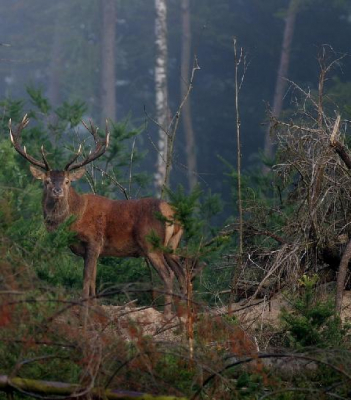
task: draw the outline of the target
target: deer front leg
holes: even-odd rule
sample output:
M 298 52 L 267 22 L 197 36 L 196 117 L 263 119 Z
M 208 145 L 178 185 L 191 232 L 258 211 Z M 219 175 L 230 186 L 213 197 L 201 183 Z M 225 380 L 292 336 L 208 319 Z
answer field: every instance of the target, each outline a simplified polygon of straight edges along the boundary
M 85 254 L 84 261 L 83 287 L 83 299 L 86 300 L 90 297 L 94 297 L 96 294 L 95 287 L 96 289 L 96 278 L 97 262 L 99 255 L 99 250 L 92 247 L 88 247 Z
M 87 246 L 84 257 L 83 287 L 83 305 L 82 322 L 84 331 L 86 330 L 88 325 L 89 307 L 92 301 L 90 298 L 95 296 L 95 282 L 96 276 L 97 262 L 99 255 L 99 250 L 97 247 L 93 247 Z

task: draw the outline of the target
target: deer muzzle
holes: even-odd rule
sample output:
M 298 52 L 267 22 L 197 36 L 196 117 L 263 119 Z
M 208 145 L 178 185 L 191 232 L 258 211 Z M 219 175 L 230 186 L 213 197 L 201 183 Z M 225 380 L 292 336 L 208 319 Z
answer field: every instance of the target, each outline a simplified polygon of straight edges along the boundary
M 52 190 L 52 193 L 53 197 L 63 197 L 64 193 L 63 194 L 63 190 L 62 188 L 58 188 L 54 187 Z

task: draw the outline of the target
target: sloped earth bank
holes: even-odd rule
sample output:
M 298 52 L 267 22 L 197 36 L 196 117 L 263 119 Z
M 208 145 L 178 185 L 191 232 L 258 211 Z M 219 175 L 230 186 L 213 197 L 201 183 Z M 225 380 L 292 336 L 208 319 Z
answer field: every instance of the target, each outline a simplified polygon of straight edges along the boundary
M 252 327 L 256 329 L 261 328 L 265 325 L 269 325 L 275 328 L 278 328 L 280 323 L 280 314 L 283 307 L 289 310 L 290 306 L 289 302 L 281 293 L 270 300 L 260 299 L 245 305 L 235 304 L 233 307 L 233 311 L 243 326 L 248 328 Z M 347 321 L 351 320 L 351 291 L 345 291 L 344 293 L 342 311 L 341 317 L 343 321 Z M 322 301 L 326 297 L 321 294 L 320 301 Z
M 152 336 L 157 340 L 164 341 L 179 341 L 182 332 L 185 328 L 186 319 L 185 315 L 181 317 L 175 316 L 167 320 L 162 312 L 150 307 L 122 306 L 112 306 L 104 305 L 96 308 L 97 313 L 104 316 L 108 322 L 109 330 L 128 339 L 132 340 L 135 333 Z M 270 339 L 269 334 L 279 331 L 281 325 L 280 316 L 282 308 L 289 310 L 289 302 L 281 293 L 270 300 L 262 299 L 258 299 L 251 302 L 234 303 L 232 307 L 232 312 L 241 327 L 244 331 L 257 338 L 261 344 L 265 347 L 269 346 Z M 343 301 L 342 314 L 341 316 L 343 321 L 351 321 L 351 291 L 345 291 Z M 209 313 L 213 315 L 225 315 L 229 312 L 227 307 L 204 309 L 199 315 Z M 320 300 L 323 301 L 323 294 Z

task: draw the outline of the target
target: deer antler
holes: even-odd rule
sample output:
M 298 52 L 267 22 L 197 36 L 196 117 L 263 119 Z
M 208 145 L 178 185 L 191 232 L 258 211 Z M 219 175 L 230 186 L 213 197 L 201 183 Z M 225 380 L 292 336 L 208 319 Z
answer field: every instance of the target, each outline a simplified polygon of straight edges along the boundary
M 44 147 L 41 145 L 41 151 L 43 162 L 37 160 L 28 154 L 24 145 L 23 149 L 20 143 L 20 136 L 23 129 L 28 125 L 29 121 L 28 115 L 26 113 L 20 123 L 14 131 L 12 128 L 12 122 L 11 118 L 8 125 L 10 133 L 10 138 L 13 145 L 16 151 L 23 157 L 32 164 L 43 169 L 43 170 L 50 171 L 51 169 L 46 158 L 44 151 Z
M 108 123 L 106 119 L 105 138 L 101 140 L 98 135 L 98 128 L 94 126 L 91 120 L 89 121 L 90 127 L 83 121 L 82 122 L 86 129 L 90 132 L 94 139 L 95 145 L 94 151 L 89 153 L 89 154 L 85 159 L 80 162 L 75 162 L 81 153 L 82 146 L 80 145 L 77 152 L 73 158 L 65 165 L 65 170 L 68 171 L 80 168 L 84 166 L 93 161 L 105 153 L 106 149 L 108 148 L 109 142 L 110 133 L 108 127 Z

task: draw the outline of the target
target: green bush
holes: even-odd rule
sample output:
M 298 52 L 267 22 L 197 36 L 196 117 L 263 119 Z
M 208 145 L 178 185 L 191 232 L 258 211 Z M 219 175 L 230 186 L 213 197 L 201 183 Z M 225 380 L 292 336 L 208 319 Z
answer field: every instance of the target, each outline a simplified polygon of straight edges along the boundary
M 317 275 L 310 277 L 304 275 L 300 280 L 300 291 L 298 295 L 290 299 L 292 310 L 283 309 L 281 313 L 281 318 L 288 333 L 288 345 L 300 350 L 312 346 L 320 348 L 330 348 L 343 346 L 345 339 L 350 328 L 348 324 L 342 324 L 339 316 L 336 316 L 335 312 L 334 301 L 330 298 L 322 301 L 316 297 L 315 290 L 318 279 Z

